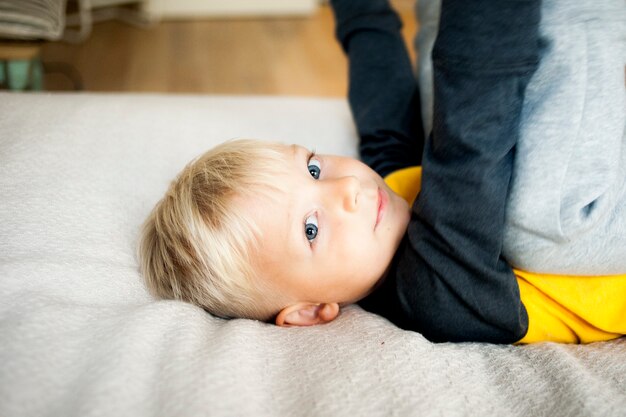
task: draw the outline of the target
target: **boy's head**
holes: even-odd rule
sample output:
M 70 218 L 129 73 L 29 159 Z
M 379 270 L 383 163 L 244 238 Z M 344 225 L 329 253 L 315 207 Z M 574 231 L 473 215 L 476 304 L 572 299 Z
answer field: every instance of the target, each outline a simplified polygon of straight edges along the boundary
M 334 320 L 341 305 L 353 303 L 368 295 L 384 276 L 406 229 L 410 214 L 408 203 L 389 189 L 380 176 L 360 161 L 339 156 L 315 155 L 300 146 L 248 140 L 239 140 L 224 143 L 191 162 L 179 175 L 145 223 L 140 248 L 143 273 L 149 288 L 157 296 L 189 301 L 221 317 L 242 317 L 266 320 L 274 318 L 278 325 L 310 325 Z

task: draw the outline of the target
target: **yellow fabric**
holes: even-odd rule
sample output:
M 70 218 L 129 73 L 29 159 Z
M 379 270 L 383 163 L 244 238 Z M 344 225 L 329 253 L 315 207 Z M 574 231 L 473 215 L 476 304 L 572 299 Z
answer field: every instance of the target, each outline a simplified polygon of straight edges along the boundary
M 626 274 L 611 276 L 566 276 L 532 273 L 514 269 L 520 289 L 520 295 L 529 317 L 529 328 L 527 334 L 517 343 L 531 343 L 543 341 L 551 341 L 565 343 L 585 343 L 613 339 L 626 334 Z M 391 173 L 384 178 L 388 186 L 412 205 L 421 188 L 421 166 L 402 169 Z
M 626 275 L 606 276 L 563 276 L 531 273 L 523 271 L 515 270 L 520 290 L 521 298 L 529 314 L 529 329 L 526 335 L 519 343 L 526 343 L 546 340 L 558 342 L 575 343 L 586 343 L 616 338 L 626 333 Z
M 412 206 L 421 188 L 421 175 L 422 171 L 421 166 L 414 166 L 395 171 L 387 175 L 384 179 L 387 185 L 397 194 L 404 198 Z

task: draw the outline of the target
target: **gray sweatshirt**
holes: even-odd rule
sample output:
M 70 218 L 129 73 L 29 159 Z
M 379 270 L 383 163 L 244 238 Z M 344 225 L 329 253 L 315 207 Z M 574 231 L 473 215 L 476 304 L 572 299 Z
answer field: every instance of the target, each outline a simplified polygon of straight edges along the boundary
M 546 273 L 584 275 L 625 274 L 626 268 L 626 0 L 543 0 L 540 32 L 544 43 L 539 67 L 526 90 L 514 169 L 506 212 L 504 254 L 511 265 L 522 270 Z M 421 0 L 417 3 L 421 29 L 416 39 L 419 59 L 418 66 L 425 130 L 430 132 L 432 113 L 432 79 L 430 53 L 437 30 L 440 0 Z

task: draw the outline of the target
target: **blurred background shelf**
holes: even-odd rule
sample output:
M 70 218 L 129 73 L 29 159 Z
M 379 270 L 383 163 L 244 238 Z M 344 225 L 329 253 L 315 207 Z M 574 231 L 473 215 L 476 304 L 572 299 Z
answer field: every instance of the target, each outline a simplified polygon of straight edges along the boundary
M 104 4 L 99 0 L 92 0 L 92 20 L 88 34 L 81 42 L 71 43 L 60 41 L 38 41 L 39 57 L 47 70 L 43 77 L 44 88 L 50 91 L 73 90 L 82 86 L 87 91 L 144 92 L 210 94 L 272 94 L 344 97 L 347 90 L 347 67 L 345 57 L 335 39 L 333 14 L 326 2 L 312 1 L 313 9 L 300 13 L 270 13 L 269 8 L 256 13 L 244 12 L 240 6 L 238 12 L 206 14 L 198 13 L 186 18 L 176 14 L 168 15 L 163 8 L 158 12 L 153 7 L 164 0 L 152 0 L 144 2 L 115 1 Z M 417 29 L 415 21 L 413 0 L 391 0 L 404 23 L 403 34 L 409 46 L 409 52 L 414 60 L 412 41 Z M 68 5 L 68 15 L 76 14 L 80 5 L 72 0 Z M 133 24 L 120 16 L 139 18 Z M 236 4 L 237 0 L 225 1 L 221 4 Z M 290 1 L 271 2 L 290 5 Z M 257 5 L 266 0 L 252 0 Z M 168 3 L 179 3 L 175 0 L 167 0 Z
M 283 16 L 308 16 L 315 12 L 320 2 L 319 0 L 232 0 L 226 1 L 222 0 L 148 0 L 145 4 L 145 9 L 150 15 L 164 19 L 190 19 L 244 17 Z

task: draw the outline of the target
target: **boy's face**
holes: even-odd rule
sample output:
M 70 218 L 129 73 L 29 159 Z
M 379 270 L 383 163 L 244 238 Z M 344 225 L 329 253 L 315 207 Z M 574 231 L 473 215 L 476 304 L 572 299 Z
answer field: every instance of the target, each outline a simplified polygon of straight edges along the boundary
M 284 159 L 286 170 L 275 178 L 276 185 L 287 192 L 272 191 L 269 198 L 261 198 L 249 206 L 254 220 L 262 232 L 257 262 L 260 275 L 282 290 L 284 294 L 295 302 L 326 303 L 354 303 L 369 294 L 386 272 L 405 232 L 410 218 L 410 209 L 407 202 L 391 190 L 377 173 L 360 161 L 350 158 L 326 155 L 311 156 L 309 151 L 301 146 L 285 146 Z

